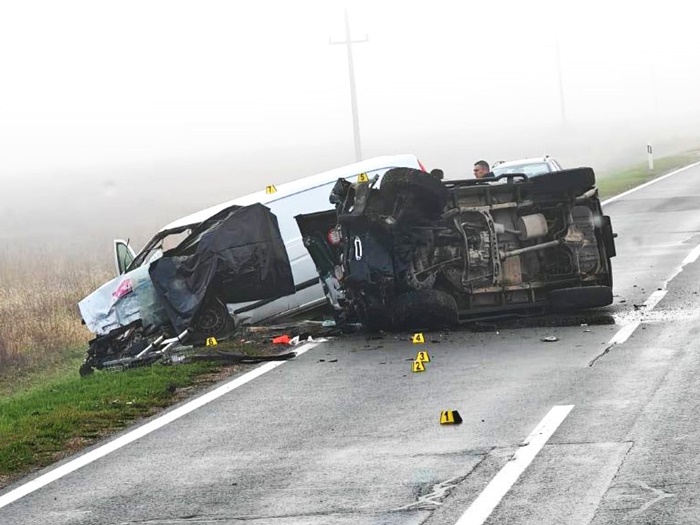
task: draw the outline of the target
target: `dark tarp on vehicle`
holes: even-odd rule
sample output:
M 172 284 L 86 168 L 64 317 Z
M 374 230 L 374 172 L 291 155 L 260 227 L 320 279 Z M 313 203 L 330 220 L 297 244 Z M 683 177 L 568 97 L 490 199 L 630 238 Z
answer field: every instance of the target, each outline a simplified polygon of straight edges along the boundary
M 237 303 L 277 298 L 295 293 L 294 281 L 287 253 L 279 229 L 276 217 L 262 203 L 236 209 L 225 219 L 204 232 L 196 244 L 196 250 L 192 253 L 193 247 L 185 247 L 183 255 L 180 246 L 168 252 L 160 259 L 151 264 L 149 272 L 154 285 L 165 306 L 174 327 L 179 333 L 189 327 L 209 291 L 225 303 Z

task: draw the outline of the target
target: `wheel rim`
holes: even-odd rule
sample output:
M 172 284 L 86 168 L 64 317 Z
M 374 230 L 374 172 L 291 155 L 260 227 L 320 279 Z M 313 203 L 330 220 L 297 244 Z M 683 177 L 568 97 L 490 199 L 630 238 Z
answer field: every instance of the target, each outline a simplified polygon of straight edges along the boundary
M 217 334 L 224 331 L 227 325 L 228 312 L 223 312 L 224 308 L 208 307 L 198 315 L 195 327 L 197 332 L 208 334 Z

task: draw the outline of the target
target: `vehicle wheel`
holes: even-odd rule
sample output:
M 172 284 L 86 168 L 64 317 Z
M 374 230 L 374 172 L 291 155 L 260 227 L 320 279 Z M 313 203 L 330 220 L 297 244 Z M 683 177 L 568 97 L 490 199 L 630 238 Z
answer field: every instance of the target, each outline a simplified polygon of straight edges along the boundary
M 213 337 L 220 338 L 229 335 L 235 329 L 235 324 L 226 307 L 219 299 L 214 299 L 205 302 L 200 309 L 192 323 L 192 328 L 195 339 L 205 339 L 209 337 Z
M 386 172 L 381 181 L 380 191 L 391 214 L 397 198 L 408 195 L 415 204 L 429 219 L 438 217 L 447 203 L 448 195 L 447 189 L 437 177 L 417 169 L 407 168 L 393 168 Z
M 87 363 L 83 363 L 80 367 L 79 369 L 79 373 L 80 377 L 87 377 L 93 374 L 94 373 L 94 369 L 91 365 Z
M 606 306 L 613 302 L 612 289 L 608 286 L 586 286 L 582 287 L 560 289 L 551 291 L 548 295 L 551 310 L 571 310 L 591 308 Z
M 595 186 L 595 175 L 593 169 L 585 167 L 545 173 L 529 179 L 532 183 L 532 191 L 536 193 L 549 194 L 564 194 L 578 196 L 584 193 Z
M 455 326 L 458 322 L 458 306 L 453 296 L 441 291 L 433 289 L 429 290 L 415 290 L 407 292 L 397 297 L 394 303 L 394 327 L 401 329 L 416 329 L 423 328 L 427 329 L 444 328 Z

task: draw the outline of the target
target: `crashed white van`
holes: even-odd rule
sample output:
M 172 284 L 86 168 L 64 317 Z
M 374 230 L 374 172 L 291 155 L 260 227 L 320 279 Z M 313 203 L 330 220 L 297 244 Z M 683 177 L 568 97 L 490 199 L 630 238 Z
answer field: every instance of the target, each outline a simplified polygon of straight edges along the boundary
M 219 337 L 231 333 L 236 326 L 271 321 L 276 318 L 319 306 L 325 302 L 325 294 L 294 217 L 301 214 L 333 209 L 328 197 L 334 184 L 340 177 L 353 181 L 378 178 L 394 167 L 424 168 L 415 155 L 406 154 L 374 158 L 266 189 L 198 212 L 175 221 L 162 228 L 137 255 L 125 241 L 115 240 L 115 263 L 119 275 L 78 303 L 83 322 L 97 336 L 91 341 L 81 373 L 88 373 L 119 357 L 138 355 L 158 337 L 175 335 L 183 328 L 189 329 L 194 338 Z

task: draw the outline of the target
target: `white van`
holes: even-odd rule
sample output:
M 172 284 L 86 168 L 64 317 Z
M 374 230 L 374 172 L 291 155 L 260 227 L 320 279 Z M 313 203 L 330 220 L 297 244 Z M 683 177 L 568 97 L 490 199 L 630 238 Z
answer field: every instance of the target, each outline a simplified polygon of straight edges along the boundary
M 153 306 L 158 301 L 148 274 L 150 264 L 161 257 L 163 252 L 178 245 L 195 228 L 221 211 L 233 206 L 243 207 L 258 203 L 265 204 L 277 218 L 280 233 L 287 252 L 293 275 L 295 293 L 278 299 L 225 305 L 237 326 L 272 320 L 283 314 L 295 313 L 321 305 L 326 300 L 314 263 L 304 245 L 302 236 L 294 219 L 296 215 L 333 209 L 329 199 L 332 187 L 340 177 L 355 182 L 358 177 L 381 177 L 387 170 L 396 167 L 424 168 L 415 155 L 401 155 L 377 157 L 263 190 L 195 213 L 168 224 L 155 235 L 137 255 L 125 241 L 115 240 L 115 262 L 119 275 L 82 300 L 79 305 L 83 320 L 89 329 L 101 339 L 109 338 L 111 333 L 123 338 L 124 327 L 139 324 L 143 316 L 143 297 L 147 297 Z M 131 292 L 138 287 L 146 292 L 137 299 Z

